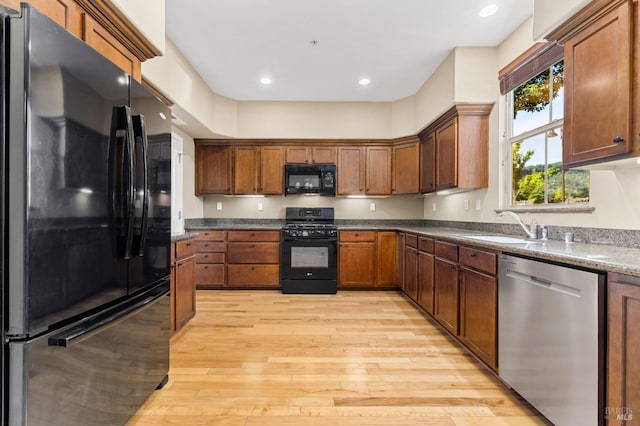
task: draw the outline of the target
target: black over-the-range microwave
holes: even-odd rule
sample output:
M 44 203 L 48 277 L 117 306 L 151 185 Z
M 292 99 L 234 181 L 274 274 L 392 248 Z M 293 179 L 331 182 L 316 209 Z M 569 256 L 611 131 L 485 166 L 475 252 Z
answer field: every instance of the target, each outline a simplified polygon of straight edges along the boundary
M 317 194 L 325 196 L 335 196 L 336 192 L 336 164 L 313 163 L 311 164 L 303 163 L 295 163 L 284 165 L 284 191 L 285 195 L 300 194 Z

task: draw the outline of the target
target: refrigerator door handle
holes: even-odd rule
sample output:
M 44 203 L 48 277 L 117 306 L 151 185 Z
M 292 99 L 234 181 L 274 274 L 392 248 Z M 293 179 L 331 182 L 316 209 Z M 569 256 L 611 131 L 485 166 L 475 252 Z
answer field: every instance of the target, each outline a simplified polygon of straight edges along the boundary
M 112 245 L 115 257 L 119 259 L 126 259 L 130 258 L 132 236 L 134 196 L 132 141 L 133 131 L 131 112 L 128 106 L 113 107 L 112 114 L 111 131 L 109 141 L 109 158 L 108 162 L 109 168 L 109 182 L 108 199 L 110 223 L 112 231 Z
M 143 196 L 141 213 L 139 218 L 136 216 L 134 220 L 140 220 L 139 227 L 134 225 L 134 232 L 132 246 L 132 255 L 137 256 L 142 256 L 144 252 L 148 223 L 149 193 L 148 160 L 148 142 L 145 124 L 145 120 L 143 115 L 133 115 L 133 126 L 135 145 L 135 160 L 134 165 L 137 171 L 142 166 L 142 188 L 135 188 L 135 191 L 142 192 Z
M 109 328 L 116 326 L 125 320 L 136 314 L 140 310 L 146 308 L 149 304 L 157 302 L 163 297 L 166 292 L 158 288 L 139 301 L 123 310 L 114 313 L 99 317 L 92 321 L 82 325 L 78 326 L 59 334 L 49 337 L 47 346 L 69 347 L 82 342 L 95 335 Z

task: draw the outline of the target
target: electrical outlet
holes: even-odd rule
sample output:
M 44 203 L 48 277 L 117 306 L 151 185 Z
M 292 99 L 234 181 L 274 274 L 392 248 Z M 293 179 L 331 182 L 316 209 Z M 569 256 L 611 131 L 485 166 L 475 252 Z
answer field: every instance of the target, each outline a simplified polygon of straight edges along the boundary
M 475 210 L 480 211 L 481 209 L 481 200 L 479 199 L 477 199 L 475 205 Z
M 436 211 L 436 204 L 434 201 L 432 204 L 432 211 Z
M 263 204 L 262 202 L 258 202 L 257 205 L 257 210 L 259 211 L 263 211 Z
M 374 211 L 376 210 L 376 206 L 374 202 L 371 202 L 369 206 L 369 210 L 373 212 Z
M 217 202 L 216 205 L 216 210 L 222 210 L 222 202 Z
M 466 199 L 464 201 L 464 210 L 466 211 L 470 210 L 470 200 Z

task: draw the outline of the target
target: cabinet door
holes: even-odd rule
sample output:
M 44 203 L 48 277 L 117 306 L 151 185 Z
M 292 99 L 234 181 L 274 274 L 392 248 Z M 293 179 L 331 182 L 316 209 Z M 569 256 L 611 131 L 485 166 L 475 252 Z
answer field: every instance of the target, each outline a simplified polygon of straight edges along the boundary
M 339 285 L 342 287 L 373 287 L 375 278 L 375 242 L 367 242 L 365 243 L 340 243 L 339 248 Z
M 127 73 L 134 79 L 141 83 L 141 61 L 117 39 L 103 27 L 96 22 L 88 13 L 83 14 L 84 20 L 84 29 L 83 38 L 85 42 Z
M 336 164 L 336 147 L 311 147 L 312 153 L 311 155 L 313 163 L 325 163 Z
M 434 192 L 436 187 L 435 148 L 435 133 L 430 133 L 420 144 L 420 193 L 425 193 Z
M 397 232 L 396 249 L 396 256 L 397 272 L 396 281 L 399 288 L 404 291 L 405 287 L 405 264 L 404 260 L 405 248 L 405 244 L 406 234 L 403 232 Z
M 286 163 L 308 163 L 310 154 L 309 153 L 309 148 L 305 146 L 296 146 L 294 147 L 286 147 L 286 153 L 285 155 L 286 159 Z
M 606 406 L 614 408 L 633 408 L 633 419 L 639 415 L 636 411 L 640 404 L 640 334 L 638 330 L 640 323 L 640 278 L 615 274 L 609 274 L 608 293 L 608 379 L 607 390 L 608 400 Z
M 189 319 L 193 317 L 195 313 L 195 297 L 194 274 L 195 257 L 191 257 L 177 262 L 176 267 L 175 300 L 175 312 L 176 330 L 181 329 Z
M 391 162 L 392 152 L 391 147 L 366 147 L 366 166 L 365 170 L 366 176 L 366 185 L 365 190 L 367 195 L 391 195 Z
M 283 176 L 284 154 L 284 149 L 281 147 L 262 147 L 260 155 L 260 180 L 261 184 L 259 190 L 260 193 L 268 195 L 283 195 L 284 178 Z
M 174 334 L 176 330 L 175 300 L 176 290 L 176 264 L 172 261 L 171 267 L 170 280 L 170 335 Z
M 627 153 L 632 149 L 631 126 L 631 74 L 633 54 L 632 50 L 631 13 L 630 2 L 624 2 L 617 8 L 596 20 L 565 43 L 565 84 L 563 161 L 565 166 L 589 163 L 596 159 L 601 159 Z
M 435 131 L 436 150 L 436 159 L 435 163 L 436 169 L 436 190 L 452 188 L 457 186 L 457 118 L 457 117 Z
M 74 0 L 29 0 L 28 3 L 66 29 L 77 37 L 82 39 L 82 9 L 78 6 Z M 17 4 L 17 8 L 19 9 L 19 4 Z
M 435 285 L 434 314 L 439 323 L 454 335 L 458 335 L 458 314 L 459 292 L 457 264 L 440 258 L 435 258 Z
M 232 173 L 231 148 L 227 146 L 218 146 L 196 145 L 195 153 L 196 161 L 196 195 L 215 194 L 231 194 L 231 179 Z
M 400 146 L 393 148 L 393 186 L 392 190 L 393 194 L 411 194 L 419 192 L 419 147 L 418 142 L 410 145 Z
M 491 367 L 497 370 L 497 279 L 493 276 L 483 274 L 463 268 L 460 274 L 460 338 L 466 346 Z
M 365 151 L 363 147 L 338 147 L 337 183 L 337 195 L 364 195 L 365 191 L 364 184 L 364 174 L 365 166 L 364 153 Z
M 420 251 L 418 254 L 418 304 L 424 308 L 428 313 L 433 315 L 434 311 L 434 269 L 435 259 L 434 255 Z
M 412 300 L 417 301 L 418 289 L 418 249 L 407 246 L 405 248 L 405 282 L 404 291 Z
M 234 181 L 233 194 L 256 194 L 258 191 L 258 178 L 259 156 L 259 147 L 235 147 L 234 158 Z
M 376 261 L 376 266 L 377 270 L 376 277 L 376 286 L 381 287 L 388 287 L 396 285 L 396 232 L 377 232 Z

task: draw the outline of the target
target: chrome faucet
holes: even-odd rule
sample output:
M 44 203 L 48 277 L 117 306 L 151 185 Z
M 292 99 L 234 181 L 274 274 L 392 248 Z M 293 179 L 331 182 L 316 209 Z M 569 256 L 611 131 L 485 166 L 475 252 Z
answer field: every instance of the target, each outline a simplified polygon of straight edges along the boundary
M 506 214 L 511 216 L 516 219 L 517 222 L 531 239 L 539 239 L 538 233 L 540 228 L 535 219 L 533 218 L 529 227 L 527 227 L 519 215 L 511 211 L 506 211 L 506 210 L 497 214 L 496 218 L 500 219 Z

